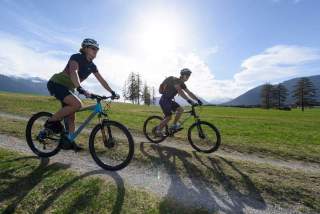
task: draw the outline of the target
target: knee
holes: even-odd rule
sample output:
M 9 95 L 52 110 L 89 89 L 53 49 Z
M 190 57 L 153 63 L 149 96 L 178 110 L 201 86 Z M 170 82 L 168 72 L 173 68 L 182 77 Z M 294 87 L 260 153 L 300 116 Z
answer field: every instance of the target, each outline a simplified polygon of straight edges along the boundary
M 81 109 L 83 106 L 82 102 L 80 101 L 76 101 L 78 102 L 74 102 L 72 106 L 76 111 Z

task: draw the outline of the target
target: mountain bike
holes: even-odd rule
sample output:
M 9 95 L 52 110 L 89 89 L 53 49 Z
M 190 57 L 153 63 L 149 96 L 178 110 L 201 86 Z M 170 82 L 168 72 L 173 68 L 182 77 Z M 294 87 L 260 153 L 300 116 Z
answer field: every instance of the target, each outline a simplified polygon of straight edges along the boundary
M 188 140 L 192 147 L 196 150 L 200 152 L 207 153 L 211 153 L 217 150 L 221 143 L 221 136 L 219 130 L 212 124 L 208 122 L 201 120 L 195 109 L 196 105 L 192 105 L 191 110 L 182 112 L 185 114 L 190 114 L 179 124 L 183 125 L 189 118 L 193 117 L 195 121 L 188 129 Z M 175 134 L 184 128 L 176 129 L 168 128 L 168 125 L 165 126 L 163 136 L 158 136 L 155 131 L 157 127 L 163 119 L 163 117 L 156 115 L 148 117 L 144 123 L 143 132 L 146 138 L 150 141 L 154 143 L 159 143 L 163 141 L 168 137 L 174 137 Z
M 128 165 L 133 157 L 134 151 L 134 141 L 132 136 L 126 127 L 120 123 L 109 119 L 107 112 L 109 110 L 112 97 L 101 96 L 92 94 L 90 98 L 96 100 L 96 104 L 82 108 L 76 112 L 90 111 L 92 112 L 84 122 L 78 128 L 72 135 L 68 134 L 67 122 L 66 117 L 64 120 L 63 129 L 60 133 L 56 133 L 43 127 L 46 121 L 46 120 L 52 116 L 52 113 L 46 112 L 40 112 L 33 115 L 28 121 L 26 129 L 26 140 L 31 150 L 39 157 L 50 157 L 56 155 L 62 148 L 63 143 L 73 142 L 81 132 L 92 120 L 96 115 L 98 118 L 98 123 L 92 130 L 89 139 L 89 150 L 95 162 L 101 167 L 106 170 L 118 170 L 122 169 Z M 104 108 L 102 108 L 101 101 L 108 100 Z

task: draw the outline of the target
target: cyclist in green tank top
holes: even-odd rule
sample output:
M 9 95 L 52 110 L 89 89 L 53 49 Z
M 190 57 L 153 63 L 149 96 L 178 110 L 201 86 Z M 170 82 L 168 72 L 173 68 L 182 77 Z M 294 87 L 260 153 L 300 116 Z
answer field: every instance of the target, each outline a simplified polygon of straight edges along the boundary
M 80 99 L 74 94 L 75 89 L 81 94 L 85 95 L 87 97 L 91 96 L 89 92 L 81 87 L 80 83 L 86 79 L 92 72 L 96 78 L 103 87 L 112 94 L 113 97 L 119 96 L 112 90 L 104 78 L 102 77 L 93 61 L 96 56 L 99 49 L 99 45 L 95 40 L 87 38 L 88 39 L 84 39 L 81 45 L 80 53 L 75 54 L 71 56 L 64 70 L 60 73 L 54 74 L 48 82 L 47 86 L 49 91 L 51 95 L 55 96 L 62 104 L 62 108 L 57 112 L 46 122 L 45 127 L 49 129 L 53 130 L 57 132 L 63 128 L 60 122 L 63 118 L 67 117 L 68 131 L 71 135 L 75 130 L 75 112 L 82 107 L 82 103 Z M 64 146 L 65 149 L 73 149 L 78 150 L 82 148 L 78 147 L 74 142 L 72 143 L 66 143 Z

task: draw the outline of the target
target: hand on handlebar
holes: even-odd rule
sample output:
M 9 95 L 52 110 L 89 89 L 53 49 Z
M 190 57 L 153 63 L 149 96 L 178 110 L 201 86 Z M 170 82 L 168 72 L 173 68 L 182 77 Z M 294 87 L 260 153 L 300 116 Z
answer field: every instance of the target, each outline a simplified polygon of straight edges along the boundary
M 117 99 L 121 98 L 120 97 L 120 95 L 116 94 L 113 90 L 111 93 L 112 97 L 111 98 L 112 100 Z
M 113 94 L 111 98 L 112 100 L 116 99 L 120 99 L 120 95 L 116 94 L 113 96 Z
M 80 86 L 77 88 L 77 92 L 78 90 L 79 94 L 83 94 L 86 98 L 90 98 L 91 97 L 91 93 L 90 93 L 84 89 Z

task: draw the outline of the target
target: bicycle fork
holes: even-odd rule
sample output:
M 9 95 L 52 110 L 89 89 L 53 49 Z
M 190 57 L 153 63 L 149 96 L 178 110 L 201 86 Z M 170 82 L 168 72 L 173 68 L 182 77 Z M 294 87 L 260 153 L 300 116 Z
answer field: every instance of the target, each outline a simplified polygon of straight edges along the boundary
M 197 127 L 199 138 L 204 139 L 205 137 L 205 135 L 202 128 L 200 124 L 200 122 L 198 119 L 197 123 L 196 127 L 197 125 Z
M 99 121 L 101 125 L 101 129 L 103 142 L 105 146 L 106 147 L 108 148 L 112 148 L 115 144 L 112 134 L 111 129 L 109 125 L 107 125 L 107 129 L 108 137 L 107 137 L 105 128 L 103 124 L 103 119 L 102 122 L 99 118 L 100 121 Z

